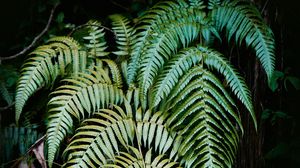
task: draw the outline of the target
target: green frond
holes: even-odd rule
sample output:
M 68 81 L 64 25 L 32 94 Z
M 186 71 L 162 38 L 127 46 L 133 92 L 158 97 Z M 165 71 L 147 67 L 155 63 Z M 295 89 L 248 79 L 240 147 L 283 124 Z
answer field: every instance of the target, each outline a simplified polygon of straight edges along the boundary
M 181 52 L 175 56 L 171 58 L 163 68 L 161 72 L 158 76 L 156 81 L 153 85 L 153 89 L 151 89 L 150 94 L 150 108 L 157 106 L 160 102 L 162 100 L 167 96 L 168 96 L 171 91 L 171 90 L 179 80 L 191 67 L 196 65 L 199 64 L 202 59 L 202 57 L 201 53 L 197 48 L 191 47 Z
M 133 104 L 134 110 L 137 110 L 140 106 L 139 92 L 139 88 L 132 87 L 127 91 L 126 96 L 127 100 L 132 104 Z
M 11 93 L 9 91 L 4 82 L 0 81 L 0 94 L 1 98 L 3 98 L 9 106 L 11 104 L 13 103 L 13 97 Z
M 148 37 L 151 36 L 155 30 L 159 30 L 159 27 L 164 25 L 167 27 L 168 24 L 172 24 L 170 23 L 176 19 L 174 18 L 181 18 L 176 16 L 182 11 L 185 11 L 188 7 L 188 5 L 183 1 L 176 1 L 178 2 L 170 1 L 161 1 L 149 10 L 140 18 L 139 19 L 139 23 L 140 25 L 136 28 L 136 32 L 134 35 L 133 45 L 132 49 L 132 53 L 129 60 L 128 69 L 127 84 L 131 85 L 135 80 L 140 63 L 141 59 L 141 54 L 147 50 L 146 46 L 149 45 Z
M 175 54 L 180 46 L 186 47 L 193 41 L 198 37 L 200 27 L 198 22 L 200 22 L 202 16 L 201 13 L 198 13 L 197 17 L 182 20 L 180 19 L 172 21 L 170 25 L 166 25 L 166 27 L 163 27 L 159 30 L 154 31 L 152 35 L 148 37 L 149 41 L 147 46 L 147 51 L 141 54 L 140 58 L 142 59 L 138 72 L 138 76 L 139 86 L 141 89 L 141 101 L 145 103 L 145 95 L 147 94 L 148 90 L 153 83 L 154 78 L 158 74 L 158 70 L 164 66 L 165 62 L 169 60 L 173 54 Z M 189 13 L 181 13 L 183 18 L 187 17 Z M 145 108 L 145 105 L 142 106 Z
M 165 123 L 166 119 L 162 112 L 155 112 L 154 114 L 149 110 L 145 113 L 143 117 L 142 118 L 141 110 L 137 110 L 137 115 L 138 115 L 139 112 L 140 117 L 136 116 L 137 128 L 136 127 L 137 140 L 140 144 L 149 149 L 153 146 L 154 150 L 160 154 L 165 154 L 172 147 L 174 139 L 174 135 L 173 134 L 166 125 Z
M 178 150 L 179 154 L 183 157 L 186 162 L 185 164 L 189 166 L 195 167 L 199 166 L 195 162 L 201 160 L 208 165 L 203 167 L 217 166 L 217 162 L 222 163 L 223 167 L 230 167 L 233 163 L 238 144 L 238 135 L 233 124 L 227 116 L 228 114 L 224 113 L 226 107 L 217 106 L 219 102 L 216 102 L 216 98 L 212 97 L 206 93 L 200 91 L 199 94 L 204 96 L 198 100 L 199 103 L 192 106 L 185 111 L 180 111 L 184 113 L 179 120 L 181 124 L 176 123 L 173 127 L 177 125 L 178 126 L 185 125 L 181 121 L 186 118 L 190 118 L 191 121 L 179 132 L 180 136 L 185 137 L 183 141 Z M 204 158 L 209 158 L 209 160 L 202 160 Z M 235 112 L 231 111 L 230 110 L 230 114 Z M 215 156 L 216 152 L 219 154 Z M 222 133 L 222 136 L 218 135 Z M 185 101 L 188 102 L 189 100 Z
M 14 87 L 18 79 L 18 74 L 15 68 L 11 66 L 3 65 L 0 64 L 0 75 L 1 73 L 0 80 L 0 99 L 5 101 L 8 105 L 11 105 L 14 101 Z
M 216 70 L 224 76 L 228 85 L 229 85 L 232 91 L 237 97 L 246 107 L 250 113 L 252 117 L 254 124 L 254 125 L 257 130 L 257 124 L 254 110 L 251 98 L 251 95 L 249 90 L 244 80 L 238 73 L 222 55 L 222 54 L 207 48 L 199 46 L 198 48 L 203 52 L 207 54 L 204 57 L 204 62 L 207 66 L 212 68 Z
M 89 32 L 87 36 L 83 37 L 84 41 L 85 39 L 84 45 L 88 52 L 90 57 L 101 57 L 106 56 L 110 53 L 106 51 L 105 51 L 108 47 L 105 40 L 105 34 L 103 26 L 102 28 L 100 22 L 93 20 L 92 20 L 88 22 L 87 25 L 89 28 Z
M 29 54 L 31 57 L 27 59 L 23 66 L 21 70 L 21 76 L 17 84 L 16 99 L 16 121 L 18 122 L 20 116 L 23 108 L 26 102 L 39 88 L 44 87 L 48 87 L 52 85 L 58 75 L 64 76 L 72 72 L 75 77 L 78 72 L 81 72 L 86 69 L 87 65 L 87 57 L 84 51 L 79 51 L 80 47 L 78 43 L 69 37 L 54 37 L 49 40 L 48 44 L 39 47 L 31 53 Z
M 227 1 L 213 9 L 212 13 L 212 17 L 215 22 L 217 28 L 220 32 L 225 27 L 229 41 L 235 34 L 235 42 L 240 44 L 244 40 L 247 46 L 249 46 L 255 50 L 256 55 L 260 61 L 262 65 L 265 70 L 269 80 L 274 70 L 275 64 L 275 42 L 272 31 L 267 25 L 261 16 L 258 10 L 252 5 L 235 0 L 231 2 Z
M 112 75 L 113 81 L 115 83 L 118 88 L 122 88 L 122 76 L 120 71 L 117 65 L 114 61 L 107 59 L 102 59 L 101 61 L 105 62 L 108 66 Z
M 115 157 L 116 158 L 112 160 L 108 163 L 104 165 L 103 166 L 103 167 L 120 168 L 125 167 L 123 168 L 130 167 L 141 168 L 145 166 L 145 164 L 142 153 L 137 149 L 133 147 L 129 146 L 129 149 L 131 149 L 127 152 L 120 152 L 120 154 Z
M 31 146 L 33 144 L 39 139 L 42 135 L 38 133 L 36 129 L 32 127 L 15 127 L 11 126 L 9 127 L 1 128 L 0 132 L 1 134 L 1 145 L 0 143 L 1 151 L 1 157 L 0 159 L 1 163 L 5 163 L 11 161 L 12 158 L 21 154 L 21 155 L 25 155 L 27 151 Z M 21 153 L 16 153 L 17 151 Z
M 106 164 L 111 162 L 108 160 L 116 159 L 120 153 L 120 150 L 124 149 L 128 149 L 128 145 L 133 143 L 132 141 L 134 133 L 134 123 L 132 119 L 128 117 L 124 111 L 120 107 L 116 106 L 114 107 L 118 107 L 116 110 L 100 109 L 98 113 L 95 113 L 93 117 L 85 120 L 81 124 L 82 126 L 78 128 L 71 142 L 68 146 L 64 152 L 64 155 L 68 155 L 66 164 L 65 162 L 65 167 L 77 167 L 81 166 L 86 167 L 102 167 Z M 118 145 L 122 143 L 122 146 Z
M 132 46 L 133 34 L 135 33 L 135 29 L 129 24 L 131 24 L 129 20 L 125 17 L 124 16 L 115 14 L 116 15 L 112 15 L 109 17 L 112 21 L 112 29 L 116 35 L 117 51 L 113 52 L 115 54 L 119 56 L 128 56 L 131 54 Z
M 52 98 L 48 104 L 49 122 L 47 132 L 48 151 L 49 165 L 51 165 L 59 145 L 66 135 L 68 130 L 71 130 L 73 123 L 73 118 L 77 118 L 79 120 L 86 118 L 86 112 L 90 116 L 101 108 L 106 108 L 113 104 L 118 104 L 122 103 L 123 99 L 123 92 L 118 88 L 110 83 L 112 81 L 106 81 L 106 73 L 103 74 L 104 70 L 100 71 L 98 67 L 98 71 L 95 71 L 90 74 L 80 73 L 78 77 L 73 77 L 63 80 L 68 83 L 61 86 L 56 89 L 52 94 Z
M 209 0 L 208 3 L 208 8 L 211 9 L 212 9 L 219 6 L 221 2 L 221 0 Z
M 136 168 L 153 167 L 162 168 L 160 167 L 169 168 L 178 168 L 180 167 L 178 163 L 171 160 L 167 158 L 163 155 L 153 156 L 152 150 L 150 148 L 150 150 L 146 152 L 145 156 L 137 149 L 133 147 L 130 147 L 130 151 L 128 152 L 120 152 L 120 155 L 116 156 L 116 158 L 109 163 L 103 166 L 103 167 L 120 168 L 134 167 Z
M 201 66 L 195 66 L 185 73 L 185 75 L 181 77 L 177 84 L 172 88 L 172 90 L 166 99 L 167 99 L 168 103 L 169 102 L 173 101 L 174 97 L 178 97 L 183 99 L 185 97 L 183 96 L 176 96 L 179 95 L 181 93 L 187 93 L 181 90 L 185 89 L 188 90 L 187 84 L 188 85 L 194 77 L 195 78 L 196 78 L 202 75 L 203 71 L 203 67 Z M 177 103 L 171 103 L 175 105 Z
M 198 9 L 202 9 L 206 7 L 205 3 L 204 5 L 204 0 L 188 0 L 190 5 L 193 7 L 197 8 Z
M 15 106 L 16 110 L 16 121 L 17 123 L 19 119 L 23 108 L 25 104 L 29 97 L 35 93 L 38 89 L 39 88 L 45 86 L 49 86 L 55 79 L 58 75 L 59 74 L 58 70 L 58 66 L 57 64 L 53 64 L 51 60 L 55 59 L 55 51 L 45 46 L 35 49 L 37 50 L 32 53 L 37 55 L 34 56 L 36 57 L 29 58 L 25 63 L 21 71 L 21 76 L 18 81 L 17 85 L 16 96 L 16 102 Z
M 183 141 L 177 145 L 177 150 L 172 151 L 173 156 L 178 150 L 179 157 L 183 157 L 186 167 L 217 167 L 218 165 L 221 167 L 229 167 L 233 164 L 238 145 L 239 138 L 240 136 L 235 125 L 238 124 L 238 128 L 243 132 L 243 130 L 240 118 L 238 117 L 234 108 L 235 104 L 223 85 L 215 75 L 201 66 L 196 66 L 192 68 L 189 68 L 179 80 L 172 80 L 176 82 L 169 88 L 173 88 L 167 98 L 167 102 L 162 109 L 166 119 L 166 126 L 174 132 L 178 132 L 178 137 L 185 137 Z M 204 62 L 210 57 L 202 48 L 198 50 L 203 57 Z M 165 75 L 169 77 L 173 75 Z

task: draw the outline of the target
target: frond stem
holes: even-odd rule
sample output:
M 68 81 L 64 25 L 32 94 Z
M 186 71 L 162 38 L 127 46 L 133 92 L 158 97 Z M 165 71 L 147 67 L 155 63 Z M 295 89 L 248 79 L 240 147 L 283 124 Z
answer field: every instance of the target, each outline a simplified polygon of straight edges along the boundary
M 116 33 L 109 28 L 101 25 L 95 24 L 91 24 L 85 23 L 87 24 L 83 24 L 76 27 L 66 36 L 71 36 L 72 34 L 78 30 L 83 28 L 86 27 L 91 26 L 95 27 L 99 27 L 104 28 L 104 29 L 109 31 L 113 33 L 114 34 L 114 38 L 117 36 Z

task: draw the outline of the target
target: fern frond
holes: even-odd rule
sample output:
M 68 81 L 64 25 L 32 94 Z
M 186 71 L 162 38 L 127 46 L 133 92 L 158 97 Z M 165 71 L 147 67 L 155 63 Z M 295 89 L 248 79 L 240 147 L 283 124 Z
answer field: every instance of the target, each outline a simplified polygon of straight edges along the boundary
M 179 80 L 183 74 L 187 71 L 193 66 L 197 65 L 202 59 L 202 57 L 201 53 L 197 48 L 191 47 L 181 52 L 175 56 L 170 59 L 161 72 L 162 73 L 158 75 L 156 82 L 153 84 L 153 88 L 150 92 L 150 108 L 152 108 L 158 105 L 160 101 L 166 97 L 171 91 L 171 90 Z
M 134 168 L 154 167 L 160 168 L 162 167 L 171 168 L 180 167 L 178 163 L 171 160 L 167 158 L 163 155 L 153 156 L 152 150 L 150 148 L 150 150 L 146 152 L 145 156 L 137 149 L 133 147 L 129 147 L 131 151 L 127 152 L 120 152 L 120 155 L 116 156 L 116 158 L 109 163 L 103 166 L 104 167 L 119 168 L 136 167 Z
M 201 88 L 200 82 L 202 75 L 204 79 L 214 84 L 216 88 L 220 90 L 233 107 L 234 106 L 236 105 L 230 96 L 224 88 L 224 87 L 220 80 L 213 75 L 213 74 L 208 71 L 204 70 L 202 66 L 196 66 L 192 68 L 187 72 L 186 72 L 184 76 L 182 76 L 178 83 L 173 87 L 171 92 L 166 99 L 166 103 L 170 104 L 168 105 L 162 105 L 162 109 L 161 110 L 165 111 L 169 109 L 174 107 L 178 102 L 186 98 L 191 92 L 197 88 Z
M 87 57 L 84 51 L 79 51 L 80 47 L 78 43 L 69 37 L 54 37 L 49 40 L 48 45 L 44 45 L 39 47 L 28 55 L 34 55 L 27 59 L 22 68 L 21 72 L 21 76 L 17 84 L 16 99 L 16 121 L 18 122 L 20 116 L 23 108 L 26 102 L 39 88 L 44 87 L 48 87 L 52 85 L 58 75 L 62 75 L 63 76 L 72 72 L 75 77 L 78 72 L 81 72 L 86 69 L 87 65 Z M 68 71 L 71 67 L 72 71 Z
M 50 165 L 51 165 L 58 147 L 60 143 L 66 135 L 68 130 L 72 129 L 73 123 L 73 119 L 71 118 L 76 118 L 80 120 L 85 118 L 85 112 L 90 116 L 101 108 L 106 108 L 113 104 L 120 104 L 123 100 L 123 92 L 118 88 L 110 83 L 111 82 L 104 79 L 110 77 L 101 77 L 106 75 L 103 70 L 101 71 L 95 71 L 90 74 L 80 73 L 79 76 L 63 80 L 68 83 L 65 85 L 60 86 L 57 90 L 52 93 L 53 97 L 48 103 L 49 109 L 48 111 L 50 115 L 49 118 L 49 122 L 47 132 L 48 136 L 47 140 L 48 144 L 48 158 Z
M 130 21 L 125 17 L 124 16 L 115 14 L 116 15 L 112 15 L 109 17 L 112 21 L 112 29 L 115 33 L 116 35 L 117 51 L 113 52 L 115 54 L 119 56 L 126 56 L 130 55 L 132 49 L 132 45 L 133 35 L 135 33 L 135 29 L 130 25 Z
M 212 9 L 218 6 L 219 4 L 220 6 L 221 0 L 209 0 L 208 3 L 208 8 L 211 9 Z
M 255 128 L 257 129 L 257 125 L 256 118 L 251 98 L 251 95 L 249 90 L 244 80 L 238 73 L 221 54 L 217 52 L 204 47 L 199 46 L 198 48 L 207 55 L 204 58 L 204 62 L 207 66 L 212 68 L 216 70 L 224 76 L 226 80 L 232 91 L 242 103 L 243 103 L 250 113 L 254 123 Z
M 271 29 L 267 26 L 258 10 L 254 6 L 247 3 L 243 3 L 236 0 L 232 1 L 225 1 L 221 5 L 216 7 L 212 12 L 212 16 L 218 30 L 220 31 L 225 27 L 229 41 L 235 34 L 235 42 L 240 44 L 244 39 L 247 46 L 252 47 L 255 51 L 256 55 L 260 61 L 269 79 L 272 75 L 275 65 L 275 41 Z
M 228 167 L 233 164 L 233 159 L 237 149 L 239 136 L 235 127 L 228 116 L 229 115 L 233 115 L 236 122 L 240 123 L 240 119 L 236 117 L 233 110 L 227 109 L 231 107 L 227 103 L 226 107 L 219 102 L 217 102 L 220 97 L 210 93 L 211 86 L 207 86 L 207 81 L 201 81 L 204 83 L 203 90 L 195 89 L 193 94 L 187 99 L 182 102 L 180 106 L 175 109 L 170 117 L 168 117 L 167 125 L 171 126 L 172 130 L 178 130 L 180 136 L 185 137 L 178 150 L 179 155 L 183 156 L 187 166 L 198 167 L 197 161 L 202 160 L 204 165 L 205 164 L 212 166 L 219 165 L 216 163 L 222 163 L 223 167 Z M 205 160 L 206 157 L 212 160 Z M 219 156 L 214 156 L 217 152 Z M 186 126 L 185 123 L 189 123 Z M 221 132 L 222 136 L 219 135 Z
M 34 142 L 39 139 L 42 135 L 38 133 L 36 129 L 32 127 L 16 127 L 10 126 L 12 127 L 7 127 L 3 128 L 0 130 L 1 136 L 1 142 L 0 146 L 2 150 L 1 151 L 1 156 L 0 161 L 3 161 L 0 163 L 5 163 L 11 161 L 11 159 L 16 159 L 13 157 L 21 155 L 25 155 L 27 151 Z
M 58 65 L 56 64 L 52 64 L 51 58 L 55 58 L 55 51 L 44 46 L 45 47 L 40 47 L 34 52 L 32 53 L 36 53 L 36 56 L 28 59 L 24 65 L 21 71 L 21 76 L 17 84 L 16 98 L 16 102 L 15 106 L 16 110 L 16 122 L 18 122 L 20 116 L 23 108 L 26 102 L 31 95 L 35 93 L 38 88 L 45 86 L 49 86 L 55 79 L 58 75 Z
M 129 60 L 128 69 L 127 84 L 130 85 L 134 82 L 137 74 L 137 71 L 139 67 L 141 59 L 140 57 L 142 53 L 146 51 L 146 45 L 150 45 L 147 41 L 148 37 L 153 33 L 153 30 L 158 30 L 158 27 L 162 25 L 161 24 L 162 22 L 166 26 L 171 23 L 174 19 L 175 18 L 180 18 L 175 16 L 182 11 L 184 11 L 188 8 L 188 4 L 187 4 L 183 1 L 179 1 L 175 2 L 171 1 L 165 2 L 167 1 L 162 1 L 157 4 L 149 10 L 140 18 L 139 19 L 140 26 L 137 27 L 136 30 L 137 33 L 134 36 L 132 52 L 131 56 Z
M 115 83 L 118 88 L 122 88 L 122 76 L 120 71 L 117 65 L 114 61 L 107 59 L 102 59 L 101 61 L 105 62 L 108 66 L 112 75 L 113 81 Z
M 194 7 L 198 9 L 202 9 L 206 7 L 206 5 L 205 5 L 203 0 L 188 0 L 190 5 L 190 6 Z
M 101 27 L 101 23 L 97 21 L 93 20 L 92 20 L 87 23 L 87 24 L 90 29 L 88 35 L 82 38 L 87 42 L 84 42 L 84 45 L 88 51 L 89 55 L 93 57 L 101 57 L 106 56 L 110 53 L 106 51 L 104 51 L 108 48 L 105 40 L 105 35 L 104 28 Z
M 165 125 L 166 117 L 162 112 L 155 112 L 153 115 L 150 109 L 145 113 L 143 117 L 142 116 L 140 108 L 136 113 L 136 120 L 137 128 L 136 126 L 137 141 L 141 143 L 140 145 L 144 144 L 143 145 L 144 147 L 148 147 L 149 150 L 153 146 L 154 150 L 160 154 L 165 154 L 172 147 L 174 139 L 174 133 L 170 132 L 169 128 Z
M 120 154 L 119 143 L 123 145 L 121 146 L 126 149 L 128 145 L 133 143 L 132 141 L 134 133 L 134 125 L 132 119 L 128 117 L 124 111 L 119 107 L 116 110 L 100 109 L 98 113 L 95 113 L 93 117 L 85 120 L 81 124 L 82 126 L 77 129 L 77 132 L 72 139 L 71 143 L 69 144 L 64 153 L 68 155 L 68 160 L 65 165 L 65 167 L 75 167 L 80 166 L 87 167 L 91 166 L 96 167 L 102 166 L 110 162 L 108 161 L 116 158 L 115 154 L 116 155 Z
M 0 94 L 1 98 L 3 98 L 9 106 L 11 104 L 13 103 L 13 99 L 12 95 L 9 91 L 4 82 L 0 81 Z
M 149 88 L 153 83 L 154 78 L 158 74 L 158 70 L 163 67 L 165 61 L 169 60 L 173 54 L 175 54 L 180 46 L 186 47 L 193 41 L 198 37 L 200 28 L 199 23 L 202 17 L 201 12 L 194 18 L 190 17 L 189 19 L 180 20 L 180 19 L 172 21 L 168 27 L 162 27 L 161 31 L 157 30 L 149 37 L 149 45 L 147 45 L 147 51 L 141 54 L 141 59 L 142 59 L 140 67 L 138 71 L 138 76 L 139 86 L 141 89 L 141 101 L 145 103 L 145 96 L 147 93 Z M 188 14 L 186 12 L 185 14 L 181 13 L 182 18 L 188 17 Z M 145 104 L 141 107 L 145 108 Z

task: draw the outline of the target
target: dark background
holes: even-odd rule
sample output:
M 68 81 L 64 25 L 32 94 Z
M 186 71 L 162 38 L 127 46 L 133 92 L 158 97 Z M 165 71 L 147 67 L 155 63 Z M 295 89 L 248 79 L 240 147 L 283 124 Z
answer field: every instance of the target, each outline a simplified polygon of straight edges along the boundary
M 249 135 L 254 137 L 253 142 L 249 142 L 244 139 L 241 145 L 241 150 L 238 157 L 237 166 L 242 168 L 251 167 L 270 167 L 274 168 L 289 167 L 300 167 L 300 100 L 299 92 L 290 85 L 286 91 L 281 84 L 277 92 L 272 92 L 266 87 L 259 87 L 264 94 L 258 99 L 268 103 L 266 108 L 276 111 L 283 111 L 290 117 L 277 119 L 273 122 L 269 119 L 260 122 L 260 127 L 258 133 L 249 132 Z M 33 0 L 10 0 L 1 2 L 0 9 L 0 57 L 5 57 L 17 53 L 30 44 L 33 38 L 42 31 L 46 24 L 49 16 L 50 11 L 55 1 Z M 274 32 L 276 38 L 277 52 L 276 69 L 282 71 L 286 71 L 288 75 L 300 77 L 300 8 L 299 1 L 295 0 L 255 0 L 254 3 L 260 9 L 264 9 L 263 15 Z M 51 34 L 64 35 L 72 30 L 64 28 L 65 24 L 69 23 L 77 25 L 84 24 L 90 19 L 99 19 L 105 21 L 106 16 L 115 13 L 129 13 L 133 18 L 153 3 L 152 1 L 140 0 L 116 0 L 112 1 L 106 0 L 62 0 L 55 13 L 54 20 L 47 34 L 42 38 L 40 42 L 46 40 Z M 12 65 L 18 69 L 24 60 L 25 54 L 15 59 L 1 62 L 4 65 Z M 263 110 L 259 110 L 258 115 L 262 115 Z M 13 121 L 14 116 L 10 114 L 11 120 Z M 3 121 L 2 126 L 9 124 Z M 256 154 L 260 156 L 251 156 Z M 267 86 L 267 83 L 262 84 Z M 252 154 L 246 154 L 247 152 Z

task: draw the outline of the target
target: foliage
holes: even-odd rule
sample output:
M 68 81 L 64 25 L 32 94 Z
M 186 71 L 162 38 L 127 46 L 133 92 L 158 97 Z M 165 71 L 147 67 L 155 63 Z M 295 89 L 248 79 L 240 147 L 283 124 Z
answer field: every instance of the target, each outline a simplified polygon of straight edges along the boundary
M 7 127 L 3 129 L 1 129 L 1 136 L 2 134 L 1 141 L 1 149 L 3 149 L 3 154 L 1 158 L 2 163 L 1 167 L 7 166 L 3 164 L 5 163 L 9 163 L 10 159 L 14 155 L 18 154 L 18 158 L 19 157 L 25 156 L 28 148 L 41 136 L 34 127 L 16 127 L 10 126 L 12 127 Z
M 294 76 L 288 74 L 288 70 L 287 68 L 284 72 L 278 71 L 274 71 L 274 72 L 269 82 L 269 88 L 274 92 L 279 88 L 279 84 L 281 80 L 282 82 L 284 87 L 287 92 L 288 90 L 288 83 L 289 83 L 297 90 L 299 90 L 300 88 L 300 79 Z
M 147 167 L 151 166 L 164 167 L 233 167 L 240 137 L 243 133 L 243 129 L 237 106 L 237 98 L 251 114 L 255 128 L 257 128 L 256 120 L 250 92 L 245 81 L 225 56 L 213 48 L 218 39 L 235 37 L 233 41 L 239 46 L 243 43 L 252 48 L 260 61 L 269 79 L 274 71 L 274 41 L 272 32 L 264 22 L 256 8 L 249 3 L 237 1 L 219 1 L 209 0 L 208 6 L 202 1 L 193 0 L 187 1 L 179 0 L 177 1 L 161 1 L 137 18 L 137 22 L 134 26 L 126 17 L 119 15 L 114 15 L 110 17 L 116 45 L 108 47 L 111 43 L 106 42 L 106 28 L 96 21 L 89 21 L 74 38 L 68 36 L 51 38 L 45 45 L 40 46 L 28 55 L 30 56 L 23 65 L 17 86 L 16 99 L 16 122 L 18 123 L 24 107 L 29 98 L 35 94 L 40 88 L 45 87 L 52 90 L 47 107 L 47 144 L 49 167 L 54 162 L 63 142 L 67 142 L 67 146 L 63 149 L 64 167 Z M 66 138 L 73 135 L 71 139 Z
M 0 65 L 0 75 L 1 73 L 0 80 L 0 98 L 4 100 L 5 101 L 7 105 L 12 105 L 14 100 L 13 88 L 15 85 L 18 77 L 18 73 L 16 71 L 13 67 Z

